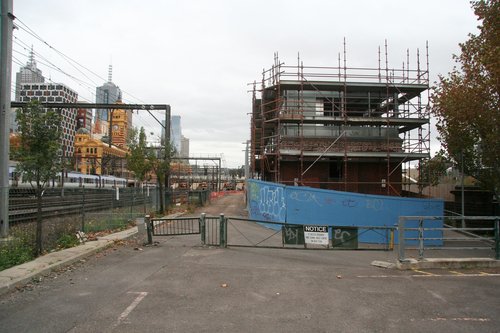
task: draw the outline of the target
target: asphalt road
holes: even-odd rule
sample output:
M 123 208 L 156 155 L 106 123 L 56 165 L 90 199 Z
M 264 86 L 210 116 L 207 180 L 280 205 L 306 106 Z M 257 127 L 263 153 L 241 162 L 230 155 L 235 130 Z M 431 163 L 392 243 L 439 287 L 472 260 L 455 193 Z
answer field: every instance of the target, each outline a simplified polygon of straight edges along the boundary
M 394 253 L 377 251 L 317 251 L 230 247 L 226 249 L 211 247 L 201 247 L 199 235 L 154 238 L 158 246 L 140 247 L 133 240 L 119 244 L 59 272 L 54 273 L 18 291 L 0 297 L 0 332 L 403 332 L 498 332 L 500 325 L 500 275 L 495 270 L 463 270 L 401 271 L 385 269 L 369 265 L 374 260 L 386 260 L 394 258 Z M 220 199 L 202 210 L 208 214 L 232 216 L 245 214 L 242 196 L 234 195 Z

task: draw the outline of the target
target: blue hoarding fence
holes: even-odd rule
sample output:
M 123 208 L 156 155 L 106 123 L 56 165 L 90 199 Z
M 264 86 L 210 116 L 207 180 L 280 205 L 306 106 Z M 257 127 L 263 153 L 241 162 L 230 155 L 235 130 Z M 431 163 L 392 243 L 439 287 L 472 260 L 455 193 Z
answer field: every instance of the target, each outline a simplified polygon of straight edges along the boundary
M 280 184 L 250 179 L 247 183 L 247 206 L 250 219 L 293 224 L 332 225 L 341 225 L 347 227 L 355 227 L 370 226 L 388 228 L 396 226 L 400 216 L 443 216 L 444 201 L 440 199 L 423 199 L 364 194 L 320 189 L 300 186 L 287 186 Z M 372 232 L 366 233 L 360 232 L 359 241 L 363 243 L 386 243 L 386 236 L 384 232 Z M 433 238 L 439 239 L 442 235 L 442 231 L 438 230 L 429 231 Z M 441 244 L 439 240 L 427 240 L 428 245 L 437 245 Z M 442 221 L 438 221 L 436 227 L 442 227 Z M 398 243 L 397 234 L 393 242 Z M 419 223 L 414 221 L 408 223 Z

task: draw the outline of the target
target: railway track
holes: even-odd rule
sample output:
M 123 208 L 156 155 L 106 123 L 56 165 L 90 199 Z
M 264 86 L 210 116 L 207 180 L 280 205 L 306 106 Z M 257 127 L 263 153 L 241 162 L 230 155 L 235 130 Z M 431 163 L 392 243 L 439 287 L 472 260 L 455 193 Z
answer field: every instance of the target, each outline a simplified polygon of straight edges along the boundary
M 85 189 L 85 191 L 78 189 L 47 189 L 42 198 L 42 217 L 47 218 L 76 215 L 80 215 L 88 212 L 107 211 L 111 209 L 135 206 L 142 207 L 144 203 L 148 204 L 152 202 L 153 198 L 152 193 L 148 196 L 139 189 L 131 188 L 125 188 L 120 190 L 119 200 L 116 199 L 116 191 L 107 189 Z M 9 220 L 11 224 L 25 223 L 35 221 L 37 216 L 37 201 L 32 189 L 11 189 L 9 204 Z

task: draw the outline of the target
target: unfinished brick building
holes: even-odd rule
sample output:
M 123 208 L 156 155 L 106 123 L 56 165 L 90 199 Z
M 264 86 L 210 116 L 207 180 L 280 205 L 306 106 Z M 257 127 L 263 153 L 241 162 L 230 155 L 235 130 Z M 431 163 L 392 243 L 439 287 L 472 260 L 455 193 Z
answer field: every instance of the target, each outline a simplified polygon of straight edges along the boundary
M 425 70 L 420 68 L 418 50 L 414 69 L 409 67 L 409 54 L 401 69 L 389 68 L 385 51 L 385 66 L 381 65 L 381 53 L 379 48 L 379 68 L 346 68 L 344 45 L 344 58 L 342 67 L 340 54 L 337 67 L 307 67 L 298 58 L 296 66 L 287 66 L 279 60 L 276 54 L 272 68 L 263 71 L 260 87 L 254 81 L 250 152 L 250 177 L 285 184 L 372 194 L 405 196 L 405 170 L 429 158 L 429 110 L 427 103 L 429 85 L 428 62 Z

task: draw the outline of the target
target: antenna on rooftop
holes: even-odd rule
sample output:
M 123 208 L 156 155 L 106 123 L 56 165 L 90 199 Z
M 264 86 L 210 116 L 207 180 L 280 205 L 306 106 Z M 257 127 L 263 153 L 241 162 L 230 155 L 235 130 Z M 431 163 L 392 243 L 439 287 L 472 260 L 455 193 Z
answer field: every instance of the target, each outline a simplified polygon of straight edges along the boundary
M 112 81 L 112 66 L 110 63 L 108 71 L 108 82 L 111 83 Z

